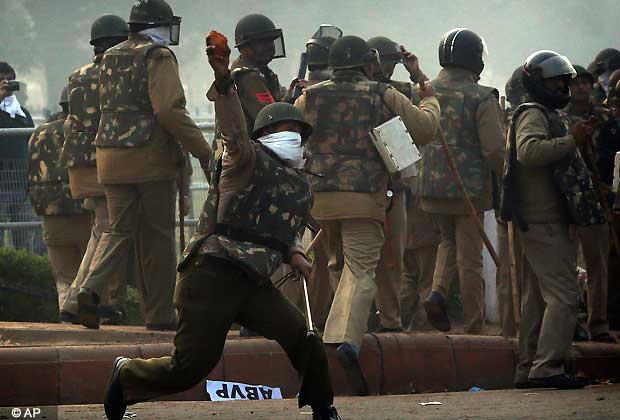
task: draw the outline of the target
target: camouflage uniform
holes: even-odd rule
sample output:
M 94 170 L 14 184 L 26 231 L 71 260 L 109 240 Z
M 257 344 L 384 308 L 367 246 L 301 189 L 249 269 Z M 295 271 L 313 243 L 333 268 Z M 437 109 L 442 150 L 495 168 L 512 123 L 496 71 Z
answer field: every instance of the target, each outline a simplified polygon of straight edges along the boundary
M 199 129 L 187 113 L 184 92 L 178 74 L 176 59 L 170 50 L 140 34 L 131 33 L 128 40 L 108 49 L 102 58 L 99 84 L 101 117 L 96 138 L 98 179 L 103 183 L 108 204 L 110 227 L 101 237 L 101 256 L 83 285 L 99 296 L 104 292 L 101 288 L 109 275 L 109 266 L 121 272 L 127 272 L 135 248 L 137 253 L 138 284 L 143 300 L 143 310 L 147 327 L 174 328 L 176 318 L 172 301 L 175 281 L 175 225 L 174 215 L 176 188 L 175 181 L 183 159 L 179 144 L 193 155 L 206 163 L 210 156 L 210 150 Z
M 587 290 L 588 319 L 587 324 L 589 333 L 593 337 L 603 334 L 609 334 L 609 325 L 607 321 L 608 281 L 608 269 L 610 250 L 610 240 L 609 223 L 577 227 L 577 233 L 580 241 L 588 275 Z M 599 125 L 604 127 L 609 119 L 607 110 L 597 107 L 592 107 L 584 112 L 577 112 L 572 104 L 570 104 L 564 109 L 573 125 L 582 120 L 587 120 L 593 115 L 599 120 Z M 597 165 L 599 160 L 595 152 L 599 143 L 601 131 L 599 127 L 592 136 L 592 144 L 585 144 L 585 152 L 589 155 L 591 160 L 585 161 L 588 165 L 592 164 Z M 600 173 L 598 167 L 588 168 L 596 174 Z M 604 185 L 601 179 L 599 184 Z
M 453 279 L 458 274 L 462 296 L 465 332 L 474 334 L 482 332 L 484 313 L 484 281 L 482 275 L 482 238 L 465 204 L 440 142 L 437 138 L 430 144 L 423 147 L 420 173 L 416 181 L 416 189 L 421 199 L 421 209 L 432 214 L 439 224 L 441 236 L 433 282 L 433 290 L 446 297 Z M 441 127 L 466 189 L 479 212 L 478 217 L 482 218 L 482 212 L 492 208 L 492 183 L 491 170 L 500 173 L 504 156 L 505 136 L 496 89 L 477 85 L 478 76 L 473 72 L 463 68 L 449 67 L 442 70 L 432 84 L 442 108 Z
M 310 175 L 309 179 L 316 196 L 312 214 L 325 231 L 329 252 L 329 269 L 335 296 L 325 328 L 324 341 L 328 343 L 351 343 L 359 349 L 366 326 L 371 305 L 377 290 L 374 278 L 384 240 L 383 229 L 387 206 L 388 173 L 369 136 L 369 130 L 397 115 L 401 116 L 418 144 L 429 142 L 438 124 L 439 108 L 435 98 L 425 98 L 419 108 L 390 85 L 369 81 L 361 72 L 354 70 L 340 70 L 328 81 L 307 88 L 295 104 L 315 128 L 306 146 L 312 155 L 305 165 L 311 172 L 323 174 L 323 178 Z
M 523 249 L 522 307 L 519 337 L 519 363 L 517 367 L 515 382 L 525 382 L 529 378 L 545 378 L 564 373 L 564 362 L 571 344 L 577 320 L 578 305 L 581 293 L 576 274 L 576 247 L 569 235 L 569 224 L 597 224 L 604 221 L 602 211 L 593 191 L 588 171 L 576 147 L 575 138 L 568 132 L 568 123 L 556 112 L 534 103 L 523 105 L 517 110 L 509 133 L 510 145 L 505 177 L 513 171 L 514 184 L 518 193 L 518 208 L 512 208 L 508 214 L 513 217 L 519 212 L 526 224 L 516 231 Z
M 43 217 L 43 239 L 48 249 L 48 253 L 56 281 L 59 303 L 59 307 L 64 302 L 69 287 L 77 273 L 79 265 L 86 248 L 91 222 L 90 215 L 82 207 L 82 201 L 71 197 L 67 170 L 59 162 L 60 150 L 64 142 L 63 128 L 63 118 L 52 122 L 40 125 L 31 136 L 28 145 L 28 179 L 30 199 L 37 214 Z
M 70 288 L 61 310 L 67 313 L 77 315 L 78 311 L 77 297 L 80 288 L 96 263 L 96 250 L 102 234 L 109 226 L 107 203 L 103 186 L 97 179 L 95 138 L 97 133 L 101 114 L 99 104 L 99 79 L 101 55 L 96 55 L 92 62 L 76 70 L 69 78 L 69 113 L 64 125 L 65 141 L 60 156 L 62 164 L 68 167 L 72 197 L 84 199 L 84 208 L 93 212 L 94 216 L 93 224 L 87 249 L 77 274 Z M 124 304 L 127 276 L 115 267 L 110 267 L 109 275 L 100 278 L 108 283 L 101 288 L 110 290 L 101 296 L 101 306 L 113 305 L 123 309 Z
M 299 171 L 285 166 L 268 151 L 250 140 L 243 124 L 243 112 L 234 88 L 222 93 L 213 85 L 207 97 L 215 101 L 217 114 L 225 136 L 225 153 L 218 163 L 196 231 L 184 252 L 178 268 L 180 276 L 175 293 L 175 300 L 179 313 L 179 327 L 175 340 L 175 350 L 172 356 L 147 360 L 133 359 L 125 365 L 120 375 L 124 399 L 130 404 L 190 388 L 207 376 L 219 361 L 228 332 L 233 322 L 237 322 L 281 344 L 303 381 L 298 404 L 319 407 L 331 406 L 333 399 L 325 351 L 319 340 L 308 340 L 303 314 L 286 299 L 271 283 L 270 277 L 282 261 L 288 261 L 293 252 L 301 252 L 298 239 L 308 219 L 313 197 L 308 184 Z

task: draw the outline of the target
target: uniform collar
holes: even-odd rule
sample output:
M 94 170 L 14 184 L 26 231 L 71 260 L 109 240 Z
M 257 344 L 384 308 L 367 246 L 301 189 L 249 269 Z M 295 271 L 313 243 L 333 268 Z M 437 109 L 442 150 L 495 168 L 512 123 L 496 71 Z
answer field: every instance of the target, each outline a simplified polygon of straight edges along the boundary
M 480 78 L 478 74 L 473 71 L 464 68 L 456 67 L 448 67 L 442 69 L 439 73 L 437 77 L 438 80 L 465 81 L 472 82 L 478 82 Z
M 343 70 L 339 70 L 335 71 L 330 80 L 338 82 L 356 82 L 367 81 L 369 80 L 365 74 L 359 70 L 353 69 L 345 69 Z

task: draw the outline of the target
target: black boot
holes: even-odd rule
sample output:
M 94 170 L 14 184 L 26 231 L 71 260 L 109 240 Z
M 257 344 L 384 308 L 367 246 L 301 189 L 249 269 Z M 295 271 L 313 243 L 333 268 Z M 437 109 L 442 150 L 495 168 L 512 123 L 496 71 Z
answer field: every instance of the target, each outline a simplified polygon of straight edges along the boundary
M 447 314 L 446 305 L 445 300 L 439 292 L 433 291 L 426 299 L 424 302 L 424 307 L 427 314 L 427 319 L 435 329 L 444 332 L 450 331 L 451 327 L 450 319 Z
M 122 388 L 120 381 L 120 373 L 121 369 L 130 359 L 121 356 L 116 358 L 113 368 L 104 396 L 104 408 L 106 416 L 108 420 L 122 420 L 127 408 L 127 404 L 124 399 Z
M 532 387 L 541 388 L 546 388 L 569 389 L 580 389 L 586 386 L 585 382 L 565 374 L 559 374 L 544 378 L 530 378 L 528 382 L 534 386 Z
M 79 323 L 90 329 L 99 329 L 100 321 L 98 308 L 99 298 L 92 290 L 83 287 L 79 289 L 78 298 L 78 311 Z
M 359 361 L 357 353 L 351 344 L 345 342 L 339 345 L 336 351 L 337 356 L 340 363 L 343 367 L 345 371 L 347 382 L 355 396 L 365 396 L 369 395 L 368 386 Z

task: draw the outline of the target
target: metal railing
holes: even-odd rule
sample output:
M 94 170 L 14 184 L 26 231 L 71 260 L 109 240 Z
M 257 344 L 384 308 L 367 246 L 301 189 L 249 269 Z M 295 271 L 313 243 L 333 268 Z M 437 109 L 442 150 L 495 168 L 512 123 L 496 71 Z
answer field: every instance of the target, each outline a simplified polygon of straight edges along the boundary
M 21 248 L 25 248 L 34 253 L 40 254 L 45 252 L 45 248 L 42 244 L 41 236 L 42 220 L 34 212 L 26 194 L 26 185 L 27 157 L 6 159 L 0 152 L 0 247 L 10 245 Z M 190 185 L 190 196 L 191 202 L 189 213 L 184 220 L 186 231 L 186 239 L 190 236 L 198 221 L 197 217 L 207 196 L 208 181 L 197 159 L 191 157 L 190 161 L 192 166 L 193 172 Z M 23 148 L 25 152 L 25 143 L 36 128 L 1 128 L 0 133 L 0 141 L 13 141 L 24 142 Z M 206 121 L 197 124 L 210 144 L 216 126 L 214 122 Z M 178 209 L 176 215 L 177 237 L 179 224 Z M 5 137 L 14 137 L 9 140 Z

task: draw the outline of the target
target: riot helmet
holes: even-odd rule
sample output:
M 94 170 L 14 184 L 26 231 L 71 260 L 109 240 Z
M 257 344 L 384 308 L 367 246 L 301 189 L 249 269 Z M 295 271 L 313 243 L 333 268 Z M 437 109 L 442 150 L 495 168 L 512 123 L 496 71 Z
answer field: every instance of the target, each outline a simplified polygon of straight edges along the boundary
M 114 38 L 120 38 L 127 39 L 129 28 L 125 20 L 118 16 L 109 14 L 100 17 L 93 22 L 91 29 L 90 44 L 94 45 L 103 40 Z
M 251 138 L 255 140 L 261 137 L 261 132 L 263 129 L 275 124 L 287 121 L 291 121 L 299 123 L 302 128 L 302 140 L 305 141 L 310 135 L 312 131 L 312 127 L 306 120 L 302 112 L 294 106 L 286 102 L 275 102 L 264 107 L 257 113 Z
M 342 36 L 342 30 L 335 26 L 327 24 L 321 24 L 320 27 L 308 41 L 306 44 L 306 49 L 308 69 L 312 71 L 328 68 L 328 63 L 329 49 L 334 42 Z
M 240 19 L 237 24 L 235 30 L 235 48 L 248 47 L 255 53 L 254 59 L 257 63 L 266 65 L 273 59 L 286 57 L 284 39 L 282 30 L 275 27 L 274 23 L 266 16 L 259 14 L 250 14 Z
M 551 50 L 542 50 L 533 53 L 528 57 L 523 67 L 523 83 L 525 88 L 531 97 L 547 107 L 554 109 L 560 109 L 565 107 L 570 100 L 570 96 L 569 81 L 577 74 L 569 59 Z M 544 79 L 560 78 L 564 83 L 564 87 L 558 91 L 548 89 L 544 83 Z
M 484 62 L 483 58 L 486 52 L 486 45 L 483 39 L 473 31 L 463 28 L 457 28 L 446 33 L 442 38 L 439 45 L 439 62 L 443 68 L 452 66 L 464 68 L 472 71 L 479 75 L 484 68 Z
M 510 79 L 506 82 L 505 89 L 506 97 L 511 106 L 515 107 L 525 102 L 527 97 L 527 92 L 523 84 L 523 80 L 522 76 L 523 72 L 523 67 L 519 65 L 513 72 Z
M 137 32 L 144 29 L 158 27 L 170 27 L 170 32 L 169 37 L 170 41 L 170 45 L 179 45 L 181 17 L 174 16 L 171 6 L 164 0 L 138 0 L 131 9 L 129 24 L 132 32 Z
M 379 36 L 371 38 L 367 41 L 371 49 L 377 50 L 380 62 L 380 66 L 377 79 L 381 79 L 382 78 L 388 80 L 392 77 L 394 70 L 396 64 L 404 62 L 404 56 L 398 44 L 387 37 Z
M 59 101 L 59 105 L 63 106 L 64 105 L 68 105 L 69 102 L 68 97 L 68 91 L 69 87 L 70 86 L 66 85 L 61 92 L 60 98 Z
M 359 37 L 351 35 L 347 35 L 342 37 L 334 42 L 330 48 L 328 59 L 329 67 L 334 70 L 363 67 L 367 64 L 378 62 L 378 54 L 376 50 L 371 49 L 367 42 L 363 39 Z

